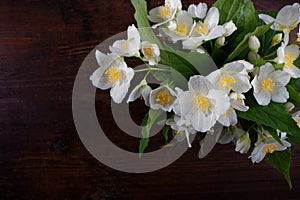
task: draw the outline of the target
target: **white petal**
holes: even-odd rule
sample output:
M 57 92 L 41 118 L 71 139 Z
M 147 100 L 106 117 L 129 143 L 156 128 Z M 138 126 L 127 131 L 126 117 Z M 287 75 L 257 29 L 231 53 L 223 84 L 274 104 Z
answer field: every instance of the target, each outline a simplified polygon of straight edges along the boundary
M 192 120 L 192 124 L 195 130 L 202 132 L 206 132 L 210 130 L 214 125 L 216 122 L 216 116 L 213 114 L 208 114 L 208 115 L 203 112 L 199 112 L 195 111 L 193 116 L 191 120 Z
M 289 94 L 286 88 L 284 87 L 277 88 L 275 87 L 272 92 L 272 101 L 280 103 L 284 103 L 287 102 L 288 97 L 289 99 Z
M 235 82 L 236 80 L 236 84 L 233 85 L 232 90 L 239 93 L 244 93 L 248 92 L 251 88 L 251 86 L 248 76 L 246 76 L 242 74 L 238 74 L 234 76 Z
M 297 66 L 293 66 L 292 68 L 285 66 L 284 65 L 283 71 L 287 72 L 288 73 L 289 73 L 292 78 L 300 78 L 300 70 Z
M 222 69 L 221 67 L 222 71 L 227 71 L 234 72 L 238 73 L 243 71 L 244 69 L 244 65 L 242 63 L 236 62 L 233 62 L 225 64 L 223 68 Z
M 224 27 L 219 25 L 220 26 L 216 26 L 210 30 L 208 34 L 205 36 L 205 40 L 207 41 L 218 38 L 219 37 L 220 37 L 225 34 L 225 30 Z
M 290 79 L 290 75 L 286 72 L 278 70 L 276 71 L 275 71 L 270 75 L 272 76 L 270 76 L 272 80 L 276 81 L 276 85 L 279 86 L 285 86 L 289 83 Z
M 140 84 L 138 85 L 133 89 L 128 98 L 127 103 L 132 102 L 139 98 L 141 93 L 141 87 L 142 87 Z
M 110 94 L 115 103 L 121 103 L 125 97 L 128 91 L 128 83 L 126 82 L 121 84 L 117 84 L 110 90 Z
M 233 108 L 229 108 L 225 114 L 220 116 L 218 119 L 218 123 L 219 121 L 222 125 L 227 127 L 232 126 L 237 124 L 237 116 L 235 110 Z
M 268 78 L 273 71 L 275 71 L 275 70 L 272 64 L 270 63 L 266 63 L 266 64 L 260 67 L 259 76 L 258 80 L 259 79 L 260 80 L 264 80 Z
M 186 116 L 188 114 L 192 111 L 193 103 L 192 96 L 190 92 L 182 92 L 177 95 L 177 100 L 175 101 L 173 111 L 174 109 L 175 114 L 182 116 Z
M 197 17 L 196 14 L 196 7 L 197 9 L 196 5 L 192 4 L 190 5 L 189 5 L 188 9 L 188 13 L 193 17 Z
M 97 62 L 100 67 L 104 67 L 103 66 L 105 62 L 103 62 L 107 59 L 107 55 L 104 54 L 98 50 L 96 50 L 95 55 Z
M 294 6 L 288 5 L 284 7 L 278 12 L 276 19 L 276 21 L 278 21 L 279 26 L 283 26 L 291 30 L 295 28 L 299 22 L 300 20 L 300 11 L 298 6 Z M 280 27 L 280 28 L 284 29 L 281 27 Z
M 191 91 L 193 95 L 198 96 L 198 95 L 202 95 L 207 96 L 209 92 L 213 87 L 213 86 L 209 80 L 203 76 L 199 75 L 196 75 L 191 77 L 188 83 L 189 91 Z
M 275 21 L 276 20 L 272 17 L 268 15 L 264 14 L 259 14 L 259 18 L 265 22 L 267 24 L 269 24 Z M 279 31 L 280 29 L 277 24 L 278 23 L 275 23 L 270 27 L 274 30 Z
M 149 15 L 147 16 L 150 21 L 155 23 L 159 23 L 165 20 L 161 19 L 163 18 L 157 16 L 158 13 L 159 15 L 160 11 L 160 7 L 156 7 L 154 8 L 149 11 Z
M 91 79 L 92 83 L 94 86 L 103 90 L 105 90 L 112 87 L 113 84 L 109 83 L 108 81 L 101 77 L 103 77 L 103 72 L 104 74 L 105 68 L 103 67 L 98 68 L 90 77 L 90 81 Z
M 254 96 L 256 99 L 259 105 L 263 105 L 264 106 L 269 104 L 271 100 L 271 93 L 267 92 L 263 91 L 265 90 L 261 90 L 257 93 L 254 92 Z
M 258 93 L 261 89 L 261 86 L 259 81 L 258 80 L 258 76 L 255 76 L 251 83 L 253 87 L 254 91 L 254 93 Z
M 230 105 L 230 100 L 227 93 L 224 91 L 212 89 L 212 90 L 209 91 L 208 99 L 213 99 L 215 104 L 215 110 L 216 114 L 220 116 L 221 115 L 225 114 L 228 109 L 229 109 Z
M 205 3 L 199 3 L 196 9 L 196 17 L 200 18 L 201 19 L 205 17 L 207 10 L 207 4 Z
M 214 27 L 218 25 L 219 21 L 219 10 L 217 8 L 213 7 L 211 7 L 208 12 L 206 17 L 204 21 L 208 23 L 209 27 Z

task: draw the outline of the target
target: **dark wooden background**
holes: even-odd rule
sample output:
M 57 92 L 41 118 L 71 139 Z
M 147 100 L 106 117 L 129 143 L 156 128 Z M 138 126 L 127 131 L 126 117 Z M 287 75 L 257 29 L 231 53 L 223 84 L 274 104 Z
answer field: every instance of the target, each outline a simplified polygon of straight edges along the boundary
M 129 0 L 44 0 L 0 1 L 0 142 L 0 199 L 161 199 L 217 199 L 221 198 L 242 199 L 300 199 L 300 150 L 293 147 L 291 174 L 294 188 L 290 190 L 282 175 L 266 161 L 254 166 L 246 156 L 234 152 L 234 145 L 217 145 L 207 158 L 199 160 L 197 156 L 199 149 L 197 143 L 177 161 L 165 168 L 155 172 L 144 174 L 130 174 L 113 170 L 100 163 L 89 154 L 78 137 L 72 118 L 72 89 L 76 74 L 83 60 L 93 48 L 108 37 L 125 30 L 127 26 L 135 22 L 133 18 L 134 9 Z M 138 139 L 129 139 L 114 127 L 110 112 L 110 98 L 108 92 L 97 91 L 97 110 L 102 113 L 99 118 L 103 127 L 109 131 L 109 137 L 120 147 L 134 150 L 138 149 Z M 258 10 L 269 10 L 278 9 L 297 0 L 255 0 L 254 4 Z M 138 122 L 146 110 L 142 104 L 138 103 L 133 106 L 132 114 Z M 151 141 L 154 147 L 159 147 L 163 141 L 161 136 Z M 148 1 L 150 8 L 162 4 L 163 0 Z M 188 0 L 183 3 L 185 7 L 191 3 L 199 3 L 194 0 Z M 210 6 L 213 0 L 206 1 Z

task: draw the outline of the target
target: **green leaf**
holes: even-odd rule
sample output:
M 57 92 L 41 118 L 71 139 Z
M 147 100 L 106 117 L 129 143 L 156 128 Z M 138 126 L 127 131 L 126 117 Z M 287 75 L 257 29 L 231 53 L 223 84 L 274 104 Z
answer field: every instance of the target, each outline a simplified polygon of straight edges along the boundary
M 285 178 L 288 183 L 290 187 L 291 190 L 292 186 L 292 185 L 290 177 L 290 169 L 291 157 L 291 153 L 290 149 L 288 149 L 284 151 L 276 151 L 270 154 L 269 152 L 267 155 L 267 156 L 269 160 L 275 168 L 282 172 L 285 177 Z
M 148 146 L 149 141 L 149 137 L 151 129 L 156 120 L 159 118 L 162 113 L 162 110 L 156 110 L 150 109 L 148 113 L 145 116 L 143 120 L 141 125 L 142 127 L 142 138 L 140 139 L 139 150 L 139 156 L 141 157 L 144 151 Z
M 252 98 L 248 97 L 246 100 L 246 105 L 248 105 L 250 109 L 246 112 L 242 112 L 238 111 L 237 112 L 238 117 L 255 122 L 258 124 L 265 125 L 263 126 L 268 126 L 274 129 L 278 129 L 283 132 L 287 132 L 289 139 L 290 142 L 294 143 L 300 147 L 299 143 L 300 133 L 300 129 L 289 113 L 285 110 L 285 108 L 282 104 L 271 102 L 269 105 L 265 106 L 261 106 L 256 103 Z
M 262 35 L 267 32 L 270 28 L 272 24 L 268 24 L 270 25 L 263 25 L 256 28 L 255 31 L 252 32 L 245 35 L 243 40 L 239 43 L 235 49 L 229 56 L 226 60 L 225 62 L 228 62 L 240 57 L 244 57 L 239 55 L 247 54 L 248 50 L 249 52 L 248 41 L 250 36 L 256 36 L 258 37 Z
M 257 26 L 257 18 L 255 9 L 253 3 L 249 0 L 219 0 L 213 4 L 213 6 L 218 8 L 220 13 L 220 24 L 223 24 L 231 20 L 233 21 L 238 29 L 229 37 L 228 44 L 230 44 L 226 50 L 225 52 L 232 52 L 234 47 L 238 45 L 243 39 L 246 34 L 253 31 Z
M 289 101 L 293 103 L 296 107 L 300 107 L 300 93 L 296 91 L 296 89 L 291 85 L 287 85 L 287 89 L 289 93 Z

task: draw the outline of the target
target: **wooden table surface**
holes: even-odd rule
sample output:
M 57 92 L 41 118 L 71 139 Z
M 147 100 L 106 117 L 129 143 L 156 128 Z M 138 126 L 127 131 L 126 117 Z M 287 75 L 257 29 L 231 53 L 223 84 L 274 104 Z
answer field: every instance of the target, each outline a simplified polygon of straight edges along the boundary
M 0 116 L 0 199 L 72 199 L 222 199 L 300 199 L 300 149 L 292 148 L 292 160 L 291 175 L 294 188 L 290 190 L 282 175 L 266 161 L 254 166 L 246 156 L 235 153 L 233 144 L 216 146 L 209 156 L 203 159 L 198 159 L 199 146 L 195 143 L 182 157 L 172 164 L 158 171 L 144 174 L 133 174 L 116 171 L 99 162 L 89 154 L 80 140 L 73 122 L 72 109 L 72 88 L 78 70 L 83 60 L 94 47 L 107 38 L 127 29 L 128 25 L 135 23 L 133 16 L 134 10 L 129 0 L 114 0 L 110 1 L 98 0 L 22 0 L 0 1 Z M 109 93 L 105 91 L 97 91 L 96 108 L 101 114 L 99 120 L 108 133 L 111 140 L 117 145 L 125 149 L 134 150 L 138 149 L 138 140 L 122 135 L 121 131 L 114 127 L 110 112 L 110 100 Z M 290 4 L 298 0 L 255 0 L 254 4 L 258 10 L 277 10 L 286 4 Z M 133 105 L 132 113 L 138 122 L 146 110 L 140 103 Z M 158 148 L 164 140 L 160 136 L 152 141 L 151 145 Z M 163 3 L 163 0 L 149 0 L 149 8 Z M 194 0 L 188 0 L 183 3 L 185 7 L 191 3 L 198 3 Z M 207 0 L 210 6 L 213 1 Z

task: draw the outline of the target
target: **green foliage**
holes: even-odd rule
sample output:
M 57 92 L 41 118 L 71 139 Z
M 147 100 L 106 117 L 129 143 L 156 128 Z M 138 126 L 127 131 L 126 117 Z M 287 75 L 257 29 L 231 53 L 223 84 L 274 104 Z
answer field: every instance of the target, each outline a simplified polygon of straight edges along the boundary
M 271 154 L 269 153 L 268 152 L 267 156 L 269 160 L 275 168 L 282 172 L 285 177 L 285 178 L 288 183 L 291 189 L 292 187 L 292 185 L 290 177 L 290 172 L 289 174 L 290 169 L 291 157 L 291 153 L 290 149 L 288 149 L 284 151 L 276 151 Z
M 270 28 L 272 24 L 268 24 L 270 25 L 263 25 L 258 27 L 252 32 L 245 35 L 243 40 L 238 44 L 234 50 L 229 56 L 226 60 L 226 62 L 227 62 L 231 61 L 235 59 L 244 58 L 247 54 L 249 50 L 248 43 L 249 37 L 252 36 L 256 36 L 258 37 L 262 35 L 267 32 Z
M 160 116 L 162 113 L 162 111 L 160 110 L 156 110 L 150 109 L 148 113 L 145 116 L 143 120 L 141 125 L 142 127 L 142 138 L 140 139 L 139 150 L 139 155 L 141 156 L 146 148 L 148 147 L 149 139 L 150 132 L 152 127 L 155 122 Z
M 235 49 L 233 48 L 238 45 L 243 39 L 246 34 L 252 32 L 257 26 L 257 18 L 256 14 L 255 9 L 251 0 L 219 0 L 213 4 L 213 6 L 218 8 L 220 13 L 220 24 L 223 24 L 231 20 L 233 21 L 238 29 L 229 37 L 228 44 L 231 44 L 227 48 L 225 52 L 231 52 Z
M 243 112 L 237 111 L 237 113 L 238 117 L 255 122 L 262 125 L 270 127 L 276 130 L 277 129 L 288 134 L 289 140 L 289 141 L 298 145 L 299 147 L 300 129 L 292 118 L 290 114 L 286 111 L 284 106 L 282 104 L 271 102 L 269 105 L 265 106 L 261 106 L 256 103 L 251 97 L 248 97 L 245 103 L 249 106 L 249 110 L 247 112 Z

